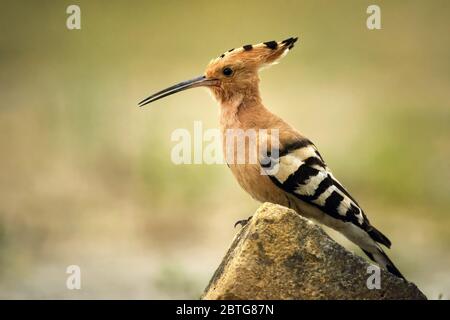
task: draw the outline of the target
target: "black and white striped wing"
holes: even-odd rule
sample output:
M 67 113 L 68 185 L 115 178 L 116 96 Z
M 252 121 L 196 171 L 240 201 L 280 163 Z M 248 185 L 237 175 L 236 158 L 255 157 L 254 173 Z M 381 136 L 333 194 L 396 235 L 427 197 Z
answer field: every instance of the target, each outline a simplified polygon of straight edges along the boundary
M 334 178 L 317 149 L 309 140 L 305 139 L 292 144 L 279 151 L 278 160 L 272 158 L 271 162 L 267 161 L 268 165 L 261 164 L 263 168 L 266 168 L 266 172 L 274 183 L 283 190 L 295 196 L 301 200 L 318 208 L 327 215 L 345 222 L 350 222 L 368 232 L 373 239 L 389 247 L 391 242 L 377 230 L 370 226 L 370 224 L 363 211 L 358 204 L 342 185 Z

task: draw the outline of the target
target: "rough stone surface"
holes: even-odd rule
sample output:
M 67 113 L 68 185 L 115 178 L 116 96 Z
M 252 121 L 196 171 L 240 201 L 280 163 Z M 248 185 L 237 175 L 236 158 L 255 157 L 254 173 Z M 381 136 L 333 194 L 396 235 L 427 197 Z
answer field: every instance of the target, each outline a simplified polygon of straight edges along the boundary
M 400 279 L 383 270 L 381 272 L 381 289 L 368 289 L 367 280 L 370 275 L 366 270 L 370 265 L 366 260 L 348 251 L 329 237 L 320 227 L 299 215 L 294 211 L 278 205 L 265 203 L 258 210 L 250 221 L 236 236 L 229 250 L 203 293 L 202 299 L 426 299 L 425 295 L 412 283 Z

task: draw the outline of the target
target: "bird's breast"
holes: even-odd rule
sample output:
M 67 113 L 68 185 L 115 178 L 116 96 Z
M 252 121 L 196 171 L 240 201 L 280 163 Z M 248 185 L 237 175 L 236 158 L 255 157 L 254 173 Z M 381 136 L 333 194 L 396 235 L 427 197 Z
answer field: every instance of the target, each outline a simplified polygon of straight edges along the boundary
M 231 133 L 223 133 L 223 153 L 227 164 L 236 179 L 242 188 L 247 192 L 255 199 L 261 202 L 271 202 L 287 206 L 287 201 L 284 192 L 273 183 L 261 165 L 261 146 L 267 142 L 257 134 L 249 133 L 243 130 L 237 132 Z
M 285 199 L 282 191 L 273 184 L 268 176 L 261 174 L 259 165 L 251 164 L 230 164 L 229 167 L 241 187 L 255 199 L 261 202 L 270 202 L 284 205 Z

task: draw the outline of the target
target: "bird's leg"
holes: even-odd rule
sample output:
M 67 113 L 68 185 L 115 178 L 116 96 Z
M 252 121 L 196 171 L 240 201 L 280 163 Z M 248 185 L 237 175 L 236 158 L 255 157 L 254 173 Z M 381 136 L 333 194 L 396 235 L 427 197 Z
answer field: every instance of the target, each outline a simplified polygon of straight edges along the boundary
M 243 227 L 251 220 L 252 216 L 249 217 L 249 218 L 241 220 L 238 220 L 234 225 L 234 229 L 237 225 L 241 225 Z

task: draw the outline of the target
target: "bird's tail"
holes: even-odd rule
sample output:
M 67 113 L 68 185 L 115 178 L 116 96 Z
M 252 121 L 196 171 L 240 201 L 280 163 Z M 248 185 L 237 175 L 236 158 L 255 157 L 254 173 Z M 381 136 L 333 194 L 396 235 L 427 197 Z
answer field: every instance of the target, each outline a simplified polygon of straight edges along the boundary
M 369 252 L 365 250 L 363 250 L 368 257 L 375 262 L 388 271 L 396 276 L 405 280 L 407 280 L 405 278 L 394 264 L 383 250 L 378 245 L 377 248 L 374 252 Z

